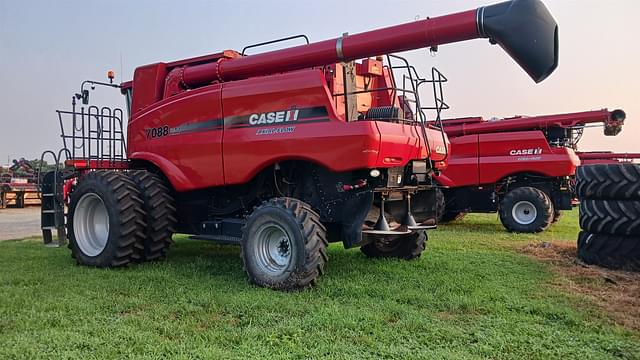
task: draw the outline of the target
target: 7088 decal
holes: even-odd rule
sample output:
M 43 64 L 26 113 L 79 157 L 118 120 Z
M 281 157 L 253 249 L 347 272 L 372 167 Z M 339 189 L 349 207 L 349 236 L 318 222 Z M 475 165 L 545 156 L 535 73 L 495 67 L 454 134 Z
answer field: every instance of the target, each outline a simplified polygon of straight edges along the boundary
M 165 125 L 165 126 L 144 129 L 146 130 L 146 135 L 147 139 L 150 139 L 157 138 L 169 135 L 169 127 Z

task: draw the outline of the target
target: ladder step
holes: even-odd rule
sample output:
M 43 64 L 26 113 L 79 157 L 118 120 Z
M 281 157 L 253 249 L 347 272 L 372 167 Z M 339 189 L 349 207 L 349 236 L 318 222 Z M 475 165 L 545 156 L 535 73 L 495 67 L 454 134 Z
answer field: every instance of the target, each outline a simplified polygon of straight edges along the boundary
M 47 193 L 45 194 L 41 194 L 42 197 L 48 197 L 55 196 L 55 194 Z
M 58 211 L 56 210 L 41 210 L 42 213 L 55 213 Z

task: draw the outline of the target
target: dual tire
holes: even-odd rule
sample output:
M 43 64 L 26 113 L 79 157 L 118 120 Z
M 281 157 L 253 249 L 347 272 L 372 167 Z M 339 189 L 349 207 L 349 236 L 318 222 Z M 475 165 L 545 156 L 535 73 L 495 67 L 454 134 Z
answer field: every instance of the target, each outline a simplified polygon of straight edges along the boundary
M 138 262 L 162 259 L 165 255 L 171 240 L 175 218 L 175 210 L 169 191 L 158 176 L 145 171 L 122 172 L 118 171 L 92 171 L 83 176 L 75 190 L 71 195 L 67 226 L 72 256 L 80 264 L 99 267 L 116 267 L 125 266 L 132 262 Z
M 599 265 L 608 268 L 640 271 L 640 164 L 600 164 L 579 167 L 577 171 L 577 184 L 576 189 L 580 202 L 580 225 L 583 230 L 578 236 L 578 257 L 587 264 Z

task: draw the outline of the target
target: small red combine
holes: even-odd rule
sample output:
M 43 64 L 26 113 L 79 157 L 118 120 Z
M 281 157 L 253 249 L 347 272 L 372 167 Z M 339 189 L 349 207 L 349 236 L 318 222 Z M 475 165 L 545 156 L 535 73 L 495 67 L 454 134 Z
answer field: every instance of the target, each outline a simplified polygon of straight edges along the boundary
M 48 199 L 42 214 L 45 241 L 51 241 L 51 229 L 64 238 L 65 220 L 62 204 L 63 184 L 75 179 L 65 224 L 74 258 L 81 264 L 104 267 L 122 266 L 131 262 L 162 259 L 168 250 L 173 232 L 191 234 L 193 238 L 241 245 L 243 262 L 252 283 L 281 290 L 311 286 L 323 271 L 328 243 L 341 241 L 346 248 L 360 246 L 365 255 L 411 259 L 419 256 L 425 246 L 427 225 L 416 223 L 410 210 L 412 194 L 427 194 L 421 210 L 431 214 L 435 209 L 435 190 L 430 176 L 445 167 L 449 143 L 438 123 L 427 122 L 418 92 L 421 84 L 437 85 L 442 79 L 422 79 L 407 61 L 392 53 L 485 37 L 504 48 L 536 82 L 544 80 L 557 66 L 557 24 L 539 0 L 515 0 L 473 10 L 249 56 L 246 51 L 271 42 L 179 61 L 156 63 L 136 68 L 133 80 L 119 85 L 92 81 L 83 83 L 73 102 L 73 111 L 58 111 L 65 147 L 54 158 L 67 157 L 66 168 L 46 175 L 42 195 Z M 93 106 L 75 108 L 76 98 L 88 105 L 88 84 L 118 87 L 126 99 L 127 111 Z M 128 115 L 125 147 L 123 116 Z
M 615 136 L 621 131 L 626 115 L 622 110 L 601 110 L 565 114 L 485 120 L 479 117 L 443 120 L 444 128 L 451 142 L 451 154 L 448 168 L 436 176 L 437 183 L 448 188 L 442 190 L 444 197 L 440 205 L 443 221 L 451 221 L 469 212 L 499 212 L 502 223 L 508 230 L 516 232 L 538 232 L 544 230 L 559 217 L 561 210 L 570 210 L 575 193 L 575 172 L 581 161 L 574 151 L 585 127 L 604 126 L 604 136 Z

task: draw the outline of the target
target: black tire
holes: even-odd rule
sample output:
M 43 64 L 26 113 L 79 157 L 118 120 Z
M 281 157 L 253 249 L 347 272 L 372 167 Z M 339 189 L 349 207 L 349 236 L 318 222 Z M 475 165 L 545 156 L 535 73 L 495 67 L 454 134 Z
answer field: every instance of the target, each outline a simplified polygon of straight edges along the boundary
M 544 191 L 533 187 L 519 187 L 508 192 L 503 198 L 500 203 L 499 216 L 503 225 L 508 231 L 522 233 L 537 233 L 545 230 L 551 225 L 554 214 L 554 208 L 551 201 Z M 530 214 L 534 215 L 530 218 Z
M 622 200 L 595 200 L 585 199 L 580 201 L 580 224 L 581 228 L 591 233 L 598 234 L 603 234 L 629 236 L 633 235 L 640 236 L 640 201 Z
M 560 210 L 554 210 L 553 218 L 552 223 L 556 223 L 561 219 L 562 215 L 562 211 Z
M 319 276 L 323 274 L 324 265 L 328 258 L 326 250 L 328 244 L 325 227 L 320 221 L 319 215 L 303 202 L 292 198 L 275 198 L 264 202 L 248 216 L 243 232 L 241 256 L 243 260 L 245 269 L 251 282 L 260 286 L 281 290 L 293 290 L 315 285 Z M 269 236 L 269 231 L 282 233 L 283 235 L 275 250 L 279 253 L 273 256 L 263 252 L 265 242 L 270 243 L 262 237 Z M 278 264 L 276 258 L 280 259 L 289 258 Z M 278 269 L 272 271 L 270 267 Z
M 462 212 L 446 212 L 442 215 L 441 219 L 441 223 L 447 223 L 462 220 L 466 215 L 466 213 Z
M 446 201 L 444 193 L 441 189 L 436 189 L 436 217 L 437 223 L 441 223 L 441 222 L 446 211 Z
M 145 261 L 164 260 L 167 252 L 173 242 L 171 238 L 174 232 L 174 228 L 176 221 L 174 199 L 164 181 L 161 177 L 148 171 L 142 170 L 135 170 L 127 173 L 130 179 L 135 183 L 143 201 L 143 209 L 146 215 L 145 218 L 146 226 L 144 234 L 144 239 L 136 245 L 136 260 L 141 262 Z
M 583 230 L 579 235 L 578 242 L 578 258 L 588 264 L 602 266 L 607 268 L 634 271 L 640 271 L 640 238 L 635 236 L 631 237 L 596 234 L 592 234 Z
M 578 167 L 576 174 L 577 181 L 576 190 L 579 199 L 622 200 L 640 200 L 640 164 L 598 164 L 596 165 L 587 165 Z
M 441 189 L 436 189 L 436 197 L 437 217 L 438 215 L 437 222 L 439 224 L 443 224 L 462 219 L 467 214 L 461 212 L 451 211 L 447 211 L 446 203 L 446 199 L 444 193 Z
M 366 255 L 371 258 L 396 258 L 410 260 L 420 257 L 426 247 L 426 243 L 428 239 L 426 231 L 419 231 L 409 234 L 377 236 L 369 234 L 362 234 L 365 236 L 375 236 L 374 240 L 359 249 Z
M 70 206 L 67 223 L 67 228 L 72 255 L 79 264 L 100 267 L 116 267 L 128 265 L 134 258 L 135 244 L 142 240 L 145 225 L 144 220 L 143 201 L 135 185 L 124 173 L 115 171 L 93 171 L 85 175 L 79 182 L 77 188 L 71 195 Z M 91 226 L 82 224 L 94 224 L 93 229 L 97 229 L 97 209 L 101 206 L 108 218 L 101 217 L 108 226 L 105 236 L 84 236 L 89 233 L 95 235 L 98 230 L 91 232 Z M 99 245 L 93 246 L 99 237 L 107 238 L 104 246 Z M 76 235 L 76 228 L 80 232 Z

